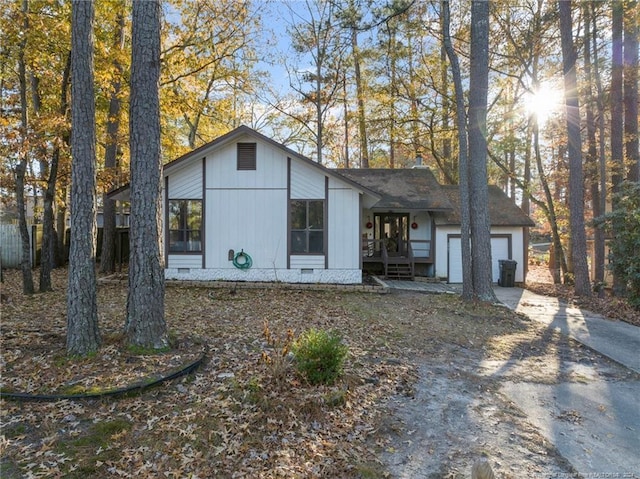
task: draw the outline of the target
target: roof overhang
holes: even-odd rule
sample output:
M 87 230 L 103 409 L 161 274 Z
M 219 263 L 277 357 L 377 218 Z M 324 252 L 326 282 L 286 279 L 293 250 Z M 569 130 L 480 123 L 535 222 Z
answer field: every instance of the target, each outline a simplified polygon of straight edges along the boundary
M 113 190 L 109 191 L 106 195 L 108 199 L 116 201 L 130 201 L 130 185 L 128 184 Z

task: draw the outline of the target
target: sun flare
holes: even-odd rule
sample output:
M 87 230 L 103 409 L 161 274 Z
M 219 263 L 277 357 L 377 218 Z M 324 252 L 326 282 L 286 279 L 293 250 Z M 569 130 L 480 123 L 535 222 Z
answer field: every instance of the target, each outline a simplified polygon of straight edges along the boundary
M 534 115 L 537 117 L 539 124 L 543 124 L 555 113 L 561 110 L 563 102 L 563 94 L 561 89 L 549 83 L 543 83 L 538 87 L 537 91 L 533 91 L 527 94 L 525 98 L 525 108 L 528 115 Z

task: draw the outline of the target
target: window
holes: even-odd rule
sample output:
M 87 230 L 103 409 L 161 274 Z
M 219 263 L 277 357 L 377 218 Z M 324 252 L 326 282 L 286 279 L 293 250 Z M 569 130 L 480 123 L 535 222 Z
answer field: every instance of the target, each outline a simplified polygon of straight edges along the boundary
M 291 251 L 295 254 L 324 254 L 324 200 L 293 200 L 290 202 L 291 228 Z
M 169 223 L 169 253 L 187 253 L 202 252 L 202 247 L 201 241 L 202 233 L 202 200 L 169 200 L 168 225 Z
M 237 170 L 256 170 L 256 143 L 237 143 Z

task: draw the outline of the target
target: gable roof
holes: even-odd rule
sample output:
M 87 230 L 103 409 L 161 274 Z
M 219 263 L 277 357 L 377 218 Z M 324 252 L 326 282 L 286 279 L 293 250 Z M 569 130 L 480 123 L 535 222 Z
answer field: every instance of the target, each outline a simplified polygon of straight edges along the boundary
M 268 137 L 245 125 L 241 125 L 233 130 L 196 149 L 191 151 L 172 161 L 164 165 L 164 175 L 167 176 L 171 170 L 195 158 L 200 158 L 206 155 L 210 151 L 219 148 L 224 145 L 235 141 L 239 138 L 246 135 L 254 137 L 257 140 L 264 142 L 284 151 L 288 156 L 293 157 L 313 167 L 321 170 L 325 175 L 342 180 L 364 193 L 377 197 L 378 195 L 375 191 L 369 190 L 366 186 L 355 182 L 348 178 L 336 173 L 336 170 L 327 168 L 305 156 Z
M 430 169 L 426 168 L 379 169 L 337 169 L 340 174 L 378 193 L 381 197 L 379 201 L 373 205 L 372 210 L 406 209 L 411 210 L 448 211 L 453 207 L 446 196 L 441 191 L 441 186 L 437 181 Z
M 340 180 L 350 185 L 355 189 L 372 197 L 376 200 L 381 196 L 378 193 L 368 188 L 364 185 L 358 183 L 349 178 L 339 174 L 336 170 L 327 168 L 311 159 L 300 154 L 280 143 L 268 137 L 245 125 L 241 125 L 233 130 L 163 165 L 163 177 L 168 176 L 174 169 L 179 168 L 190 162 L 203 157 L 212 151 L 220 148 L 227 144 L 235 142 L 240 138 L 247 135 L 252 137 L 259 141 L 264 142 L 284 151 L 287 156 L 297 159 L 302 162 L 320 170 L 326 175 Z M 107 196 L 111 199 L 118 200 L 128 200 L 129 186 L 128 184 L 109 192 Z
M 493 185 L 489 185 L 488 189 L 489 211 L 490 221 L 492 226 L 535 226 L 535 224 L 512 199 L 511 199 L 497 186 Z M 443 193 L 454 207 L 448 214 L 438 215 L 435 219 L 436 225 L 461 225 L 460 212 L 460 201 L 459 186 L 455 185 L 441 185 Z

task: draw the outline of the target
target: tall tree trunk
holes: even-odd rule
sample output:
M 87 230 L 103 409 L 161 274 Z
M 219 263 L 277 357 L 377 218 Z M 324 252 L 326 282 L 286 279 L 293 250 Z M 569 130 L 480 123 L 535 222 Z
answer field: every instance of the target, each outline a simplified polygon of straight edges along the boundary
M 28 121 L 27 80 L 26 75 L 25 54 L 27 39 L 26 33 L 29 27 L 28 16 L 29 5 L 27 0 L 22 0 L 21 12 L 23 16 L 23 35 L 19 45 L 18 58 L 18 65 L 21 111 L 21 144 L 20 159 L 16 169 L 16 182 L 15 186 L 16 200 L 19 218 L 19 228 L 21 240 L 21 267 L 23 283 L 23 293 L 32 295 L 35 291 L 31 266 L 31 252 L 29 234 L 26 218 L 26 212 L 24 196 L 26 174 L 28 158 L 28 143 L 27 138 L 29 126 Z
M 457 169 L 457 161 L 453 158 L 452 145 L 452 140 L 450 134 L 450 124 L 451 106 L 449 80 L 446 62 L 447 54 L 446 48 L 443 46 L 441 50 L 440 60 L 441 64 L 441 78 L 442 100 L 442 128 L 444 137 L 442 141 L 442 151 L 443 163 L 446 169 L 444 177 L 453 180 Z M 455 184 L 454 181 L 449 184 Z
M 587 82 L 586 89 L 586 101 L 585 105 L 587 124 L 587 154 L 586 159 L 587 175 L 591 196 L 592 214 L 595 219 L 604 213 L 600 210 L 601 200 L 600 202 L 598 155 L 596 134 L 597 128 L 595 113 L 597 101 L 594 95 L 594 88 L 595 78 L 593 74 L 592 59 L 591 55 L 593 46 L 591 42 L 591 6 L 589 2 L 583 4 L 583 9 L 585 21 L 584 42 L 584 69 Z M 592 266 L 594 279 L 600 295 L 604 295 L 604 289 L 601 287 L 604 281 L 604 269 L 605 265 L 604 248 L 604 233 L 601 227 L 593 227 L 594 262 Z
M 51 277 L 51 270 L 58 262 L 55 254 L 57 246 L 57 236 L 55 227 L 54 208 L 58 168 L 60 157 L 60 146 L 56 144 L 53 151 L 44 195 L 43 210 L 43 236 L 41 258 L 39 289 L 42 292 L 52 290 Z M 66 118 L 68 110 L 68 90 L 70 81 L 71 69 L 71 54 L 69 54 L 66 61 L 61 84 L 60 97 L 60 106 L 59 113 L 62 118 Z M 67 145 L 70 140 L 68 133 L 63 134 L 63 140 Z
M 625 4 L 624 25 L 624 52 L 623 57 L 624 63 L 623 82 L 625 111 L 624 116 L 625 155 L 628 166 L 627 180 L 635 182 L 640 181 L 640 157 L 638 133 L 638 99 L 639 39 L 640 32 L 638 23 L 640 12 L 637 0 L 627 0 Z
M 547 217 L 550 224 L 552 235 L 552 250 L 553 254 L 550 260 L 550 267 L 553 280 L 555 285 L 561 283 L 562 279 L 566 274 L 568 269 L 559 230 L 557 216 L 555 209 L 555 202 L 545 173 L 540 150 L 538 119 L 534 117 L 533 130 L 534 151 L 538 173 L 540 177 L 540 181 L 544 192 L 547 205 Z
M 559 11 L 564 80 L 565 107 L 566 113 L 569 166 L 569 205 L 571 237 L 571 255 L 574 273 L 575 293 L 580 296 L 591 296 L 591 290 L 587 260 L 586 237 L 584 219 L 584 180 L 582 160 L 579 104 L 577 87 L 576 62 L 576 53 L 574 49 L 572 33 L 571 0 L 560 0 L 558 4 Z
M 361 168 L 369 168 L 369 159 L 365 109 L 364 94 L 364 89 L 361 75 L 360 56 L 356 26 L 351 27 L 351 37 L 355 76 L 358 111 L 358 125 L 360 144 Z
M 71 147 L 72 152 L 71 219 L 71 229 L 69 271 L 67 299 L 67 352 L 73 355 L 85 355 L 98 349 L 100 342 L 98 326 L 95 265 L 96 211 L 96 164 L 95 103 L 93 68 L 93 35 L 94 5 L 93 0 L 72 0 L 72 48 L 71 52 L 72 92 L 72 124 Z
M 131 101 L 130 110 L 131 183 L 130 247 L 129 286 L 125 330 L 129 344 L 150 348 L 160 349 L 168 346 L 167 328 L 164 316 L 164 293 L 165 289 L 163 256 L 161 252 L 161 192 L 162 170 L 160 144 L 159 100 L 160 52 L 160 19 L 161 9 L 159 0 L 133 1 L 132 35 Z
M 397 31 L 395 26 L 390 28 L 389 34 L 388 57 L 390 73 L 389 96 L 390 103 L 389 108 L 390 115 L 389 120 L 389 168 L 394 169 L 396 165 L 396 147 L 397 139 L 396 135 L 397 121 L 396 105 L 397 63 L 397 55 L 395 54 L 397 47 L 396 35 Z
M 523 194 L 521 204 L 521 208 L 526 215 L 529 216 L 531 212 L 530 202 L 531 176 L 531 147 L 533 136 L 531 127 L 527 125 L 526 134 L 526 142 L 525 140 L 526 147 L 524 159 L 522 183 L 523 187 Z
M 618 208 L 618 201 L 615 194 L 619 192 L 624 175 L 624 161 L 623 124 L 624 114 L 623 91 L 623 20 L 624 10 L 622 1 L 612 1 L 612 66 L 610 96 L 611 110 L 610 130 L 611 154 L 612 206 L 614 210 Z M 626 285 L 623 279 L 614 271 L 613 276 L 613 293 L 620 296 L 626 295 Z M 621 228 L 620 221 L 614 219 L 612 226 L 614 239 Z
M 459 62 L 451 41 L 450 32 L 450 5 L 448 0 L 441 1 L 442 13 L 443 44 L 450 62 L 454 86 L 456 107 L 456 117 L 459 147 L 458 167 L 461 220 L 461 244 L 463 283 L 462 298 L 466 301 L 473 301 L 474 293 L 472 277 L 472 267 L 470 233 L 469 184 L 469 171 L 466 113 L 464 102 L 464 93 Z
M 344 167 L 349 169 L 350 165 L 350 154 L 349 149 L 350 145 L 349 140 L 349 106 L 347 88 L 347 79 L 345 73 L 342 78 L 343 95 L 344 135 Z
M 65 198 L 58 202 L 56 212 L 56 220 L 55 218 L 57 235 L 56 256 L 57 264 L 64 265 L 68 258 L 67 255 L 67 242 L 66 235 L 68 212 L 67 204 L 68 190 L 66 186 L 63 188 L 61 184 L 61 192 L 60 197 Z M 70 137 L 69 139 L 69 145 L 70 143 Z
M 593 50 L 593 72 L 594 82 L 597 93 L 597 100 L 596 104 L 598 113 L 598 122 L 597 126 L 599 147 L 598 158 L 600 202 L 599 209 L 603 214 L 606 212 L 607 194 L 607 163 L 605 139 L 606 138 L 605 105 L 605 96 L 600 74 L 598 49 L 597 47 L 597 23 L 596 6 L 597 2 L 593 1 L 590 4 L 592 26 L 591 30 Z M 605 233 L 596 231 L 596 239 L 595 243 L 596 253 L 596 258 L 600 257 L 605 258 Z
M 469 94 L 468 135 L 469 139 L 470 219 L 472 246 L 472 272 L 474 296 L 481 301 L 495 302 L 496 300 L 492 285 L 492 268 L 490 226 L 488 202 L 487 151 L 486 131 L 489 61 L 488 52 L 490 0 L 473 0 L 471 8 L 471 36 Z
M 117 58 L 114 62 L 115 73 L 112 85 L 107 123 L 107 134 L 105 152 L 105 168 L 109 171 L 114 171 L 117 163 L 117 159 L 119 139 L 120 119 L 121 102 L 120 98 L 121 90 L 121 81 L 123 73 L 123 68 Z M 116 216 L 116 206 L 115 201 L 107 197 L 107 191 L 103 195 L 103 237 L 101 253 L 100 272 L 105 273 L 111 273 L 115 271 Z M 124 14 L 120 12 L 117 19 L 117 28 L 114 47 L 120 50 L 124 49 Z
M 322 101 L 323 97 L 322 92 L 322 62 L 318 59 L 323 58 L 321 47 L 319 43 L 316 47 L 317 51 L 316 76 L 315 80 L 316 84 L 316 90 L 315 92 L 316 96 L 314 104 L 316 111 L 316 117 L 317 127 L 316 131 L 317 153 L 317 161 L 319 164 L 323 164 L 324 135 L 323 126 Z
M 416 90 L 416 78 L 414 64 L 413 50 L 409 49 L 407 61 L 408 63 L 408 83 L 407 87 L 408 91 L 410 131 L 411 131 L 411 140 L 414 151 L 413 153 L 415 158 L 422 158 L 422 145 L 419 118 L 419 113 L 418 100 Z M 409 33 L 408 38 L 408 42 L 411 42 L 411 36 Z

